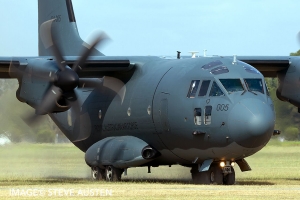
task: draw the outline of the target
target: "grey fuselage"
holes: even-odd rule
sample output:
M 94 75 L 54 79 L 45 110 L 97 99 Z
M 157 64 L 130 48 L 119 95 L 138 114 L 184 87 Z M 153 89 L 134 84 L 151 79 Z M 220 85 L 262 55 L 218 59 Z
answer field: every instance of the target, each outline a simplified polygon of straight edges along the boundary
M 52 118 L 68 138 L 79 129 L 89 132 L 89 137 L 81 141 L 71 141 L 80 149 L 85 152 L 90 146 L 106 137 L 131 135 L 141 139 L 160 152 L 161 156 L 152 161 L 152 165 L 164 165 L 177 164 L 188 165 L 194 163 L 202 163 L 205 159 L 224 160 L 237 160 L 254 154 L 266 145 L 273 133 L 275 121 L 275 115 L 272 101 L 268 95 L 266 85 L 263 83 L 263 93 L 246 90 L 229 93 L 221 83 L 219 79 L 240 79 L 243 87 L 247 87 L 244 82 L 244 78 L 253 79 L 260 79 L 264 82 L 264 77 L 255 69 L 248 71 L 243 66 L 253 67 L 241 62 L 232 63 L 232 59 L 217 57 L 207 57 L 183 59 L 162 59 L 158 57 L 128 57 L 130 63 L 134 63 L 134 71 L 122 88 L 123 94 L 117 93 L 113 90 L 104 86 L 103 79 L 97 79 L 99 87 L 95 88 L 77 88 L 76 92 L 82 105 L 81 120 L 68 117 L 73 110 L 60 113 L 51 114 Z M 216 67 L 206 69 L 202 67 L 215 61 L 219 61 L 228 69 L 227 73 L 212 74 L 210 70 Z M 209 95 L 214 80 L 216 82 L 224 94 L 219 96 Z M 205 96 L 199 96 L 199 89 L 204 80 L 211 82 Z M 192 81 L 199 80 L 199 86 L 194 96 L 188 96 L 191 89 Z M 195 114 L 195 109 L 201 113 Z M 122 80 L 122 74 L 118 78 Z

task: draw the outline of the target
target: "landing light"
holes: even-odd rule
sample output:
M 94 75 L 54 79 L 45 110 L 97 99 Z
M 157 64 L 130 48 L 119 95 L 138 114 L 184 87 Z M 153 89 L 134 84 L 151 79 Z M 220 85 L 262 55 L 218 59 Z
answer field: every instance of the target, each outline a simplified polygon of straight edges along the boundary
M 220 166 L 223 167 L 225 167 L 225 162 L 221 161 L 223 162 L 220 162 Z

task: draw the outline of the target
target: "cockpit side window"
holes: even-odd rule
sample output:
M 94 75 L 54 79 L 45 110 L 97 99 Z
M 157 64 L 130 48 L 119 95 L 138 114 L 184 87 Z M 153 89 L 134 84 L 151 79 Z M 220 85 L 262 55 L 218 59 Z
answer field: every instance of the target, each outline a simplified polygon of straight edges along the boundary
M 204 80 L 201 85 L 199 93 L 199 96 L 205 96 L 206 95 L 210 84 L 210 80 Z
M 266 93 L 269 97 L 270 96 L 269 89 L 267 85 L 266 80 L 265 83 Z
M 223 92 L 215 81 L 214 81 L 212 85 L 211 90 L 209 96 L 224 96 L 224 93 Z
M 247 87 L 249 91 L 256 92 L 260 92 L 260 93 L 264 94 L 263 82 L 262 79 L 245 79 L 245 82 Z
M 227 91 L 229 93 L 241 91 L 244 91 L 245 90 L 242 84 L 240 79 L 220 79 L 220 81 L 224 87 Z
M 194 98 L 196 96 L 196 92 L 197 92 L 200 81 L 201 80 L 195 80 L 191 81 L 191 83 L 188 94 L 187 95 L 188 98 Z

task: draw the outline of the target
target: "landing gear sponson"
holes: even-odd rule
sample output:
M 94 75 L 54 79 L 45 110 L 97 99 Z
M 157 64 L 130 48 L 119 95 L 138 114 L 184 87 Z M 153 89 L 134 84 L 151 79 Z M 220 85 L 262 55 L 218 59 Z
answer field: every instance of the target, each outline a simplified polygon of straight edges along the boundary
M 142 140 L 132 136 L 123 136 L 121 137 L 108 137 L 96 143 L 89 148 L 85 155 L 86 162 L 91 168 L 92 181 L 93 180 L 120 181 L 123 172 L 127 173 L 127 168 L 133 167 L 146 166 L 148 162 L 160 155 L 159 152 L 154 149 Z M 231 185 L 235 183 L 235 172 L 233 167 L 236 162 L 242 171 L 249 171 L 251 169 L 247 162 L 243 159 L 232 161 L 216 161 L 213 159 L 208 159 L 199 164 L 193 164 L 191 171 L 193 181 L 197 184 L 220 184 Z M 148 174 L 150 171 L 151 164 L 148 167 Z M 130 148 L 131 146 L 135 146 L 135 148 Z M 111 155 L 115 155 L 112 159 Z

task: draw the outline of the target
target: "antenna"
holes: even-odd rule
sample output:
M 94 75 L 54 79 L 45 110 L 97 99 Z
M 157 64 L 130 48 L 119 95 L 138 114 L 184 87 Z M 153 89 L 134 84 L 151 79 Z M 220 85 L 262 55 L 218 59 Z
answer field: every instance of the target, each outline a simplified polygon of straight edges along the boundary
M 196 58 L 196 54 L 200 52 L 196 51 L 190 51 L 189 53 L 193 54 L 192 55 L 191 59 L 192 58 Z
M 177 59 L 180 59 L 180 53 L 182 52 L 178 51 L 177 52 Z
M 233 60 L 232 64 L 236 64 L 237 62 L 237 55 L 233 55 Z

